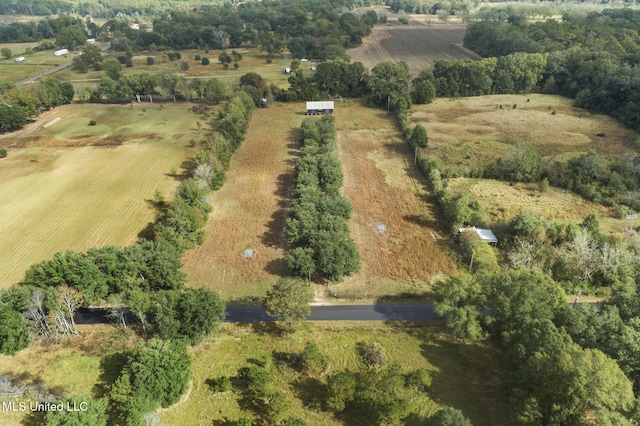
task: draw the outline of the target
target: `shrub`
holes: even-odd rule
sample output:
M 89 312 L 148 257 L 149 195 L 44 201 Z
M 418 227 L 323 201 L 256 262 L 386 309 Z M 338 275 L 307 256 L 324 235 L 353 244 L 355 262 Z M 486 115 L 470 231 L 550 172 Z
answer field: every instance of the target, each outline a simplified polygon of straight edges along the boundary
M 361 342 L 359 345 L 359 351 L 362 358 L 365 364 L 371 367 L 375 367 L 384 365 L 386 358 L 382 350 L 382 348 L 379 344 L 374 342 L 366 343 Z
M 430 373 L 425 368 L 421 368 L 412 371 L 406 374 L 406 379 L 405 383 L 406 387 L 416 389 L 420 391 L 426 391 L 431 384 L 432 380 Z
M 8 154 L 7 155 L 7 151 L 6 148 L 0 148 L 0 158 L 6 158 Z
M 201 56 L 198 54 L 196 54 L 194 58 L 196 61 L 200 61 L 201 60 Z
M 539 183 L 539 188 L 540 192 L 545 193 L 549 190 L 549 181 L 547 178 L 543 178 Z
M 89 125 L 90 126 L 95 126 L 97 124 L 96 120 L 90 120 Z
M 301 353 L 300 357 L 302 368 L 307 372 L 314 374 L 319 374 L 327 367 L 328 363 L 327 357 L 322 353 L 314 342 L 308 342 L 305 347 L 304 351 Z
M 148 65 L 154 65 L 155 61 L 154 57 L 149 56 L 149 57 L 146 58 L 147 64 Z
M 211 389 L 215 392 L 226 392 L 230 390 L 231 390 L 232 385 L 231 384 L 230 378 L 227 376 L 222 376 L 218 378 L 211 381 Z
M 209 65 L 210 63 L 210 59 L 206 57 L 203 57 L 201 60 L 201 64 L 204 65 Z

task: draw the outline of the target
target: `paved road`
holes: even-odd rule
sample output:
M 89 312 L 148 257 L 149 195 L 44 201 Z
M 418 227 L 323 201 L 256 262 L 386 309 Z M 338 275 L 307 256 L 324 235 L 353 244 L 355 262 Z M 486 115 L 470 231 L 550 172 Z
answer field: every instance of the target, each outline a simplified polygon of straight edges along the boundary
M 314 306 L 308 320 L 313 321 L 421 321 L 440 320 L 444 318 L 434 313 L 432 304 L 391 304 L 389 305 L 348 305 L 326 306 Z M 263 308 L 256 306 L 231 306 L 226 309 L 225 322 L 252 322 L 273 321 L 274 319 L 267 316 Z M 97 308 L 84 308 L 78 310 L 76 314 L 76 323 L 81 324 L 97 324 L 114 322 L 108 316 L 107 309 Z M 128 315 L 128 321 L 136 322 L 132 315 Z
M 432 304 L 394 304 L 392 305 L 346 305 L 324 306 L 314 306 L 308 320 L 313 321 L 418 321 L 440 320 L 444 318 L 434 313 Z M 248 322 L 271 321 L 274 319 L 268 317 L 261 307 L 251 306 L 232 306 L 227 308 L 225 322 Z
M 61 70 L 71 66 L 74 62 L 68 62 L 48 70 L 34 76 L 13 84 L 17 87 L 31 82 L 43 77 L 57 72 Z M 110 48 L 110 43 L 100 49 L 104 52 Z

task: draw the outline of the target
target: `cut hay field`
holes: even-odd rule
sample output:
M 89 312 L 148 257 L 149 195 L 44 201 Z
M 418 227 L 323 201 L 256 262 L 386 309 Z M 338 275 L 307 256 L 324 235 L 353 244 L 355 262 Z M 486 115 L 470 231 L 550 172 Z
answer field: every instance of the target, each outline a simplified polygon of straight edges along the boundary
M 430 25 L 384 26 L 375 26 L 370 36 L 365 39 L 362 45 L 347 52 L 353 60 L 361 62 L 370 69 L 380 62 L 387 61 L 406 61 L 413 75 L 417 75 L 424 69 L 433 67 L 434 62 L 440 59 L 481 59 L 478 55 L 462 47 L 463 38 L 466 31 L 466 25 L 458 23 L 446 24 L 434 23 Z
M 354 323 L 348 325 L 336 323 L 317 323 L 307 329 L 285 337 L 275 338 L 251 327 L 227 324 L 223 328 L 224 334 L 208 340 L 191 351 L 194 357 L 192 390 L 187 400 L 160 413 L 160 419 L 165 425 L 231 424 L 243 415 L 254 415 L 247 404 L 239 404 L 240 394 L 235 391 L 213 393 L 208 382 L 223 375 L 232 377 L 252 359 L 261 359 L 266 354 L 278 353 L 283 354 L 302 352 L 307 341 L 313 341 L 330 360 L 328 371 L 317 377 L 307 377 L 289 368 L 277 369 L 272 363 L 266 367 L 274 373 L 276 387 L 290 401 L 291 415 L 304 419 L 308 425 L 327 425 L 354 424 L 355 419 L 337 418 L 322 409 L 310 409 L 309 402 L 323 393 L 327 375 L 345 369 L 357 370 L 360 366 L 356 348 L 357 342 L 378 342 L 385 352 L 388 363 L 396 362 L 406 371 L 417 368 L 427 368 L 432 376 L 434 382 L 426 394 L 409 401 L 414 407 L 418 407 L 418 416 L 406 424 L 424 424 L 424 418 L 434 413 L 441 405 L 451 405 L 461 410 L 477 426 L 487 425 L 495 426 L 507 424 L 503 416 L 503 403 L 499 397 L 500 370 L 498 351 L 485 344 L 466 344 L 442 334 L 437 326 L 419 327 L 404 326 L 398 327 L 381 323 Z
M 254 110 L 246 139 L 233 155 L 226 182 L 222 188 L 211 195 L 212 212 L 205 228 L 206 238 L 202 246 L 186 254 L 183 260 L 190 284 L 197 287 L 205 286 L 220 292 L 225 299 L 237 300 L 250 296 L 261 296 L 280 274 L 286 273 L 283 260 L 285 254 L 282 231 L 291 197 L 293 168 L 298 146 L 298 130 L 304 117 L 304 103 L 275 103 L 266 109 Z M 255 257 L 246 259 L 241 255 L 245 249 L 254 249 Z
M 20 280 L 29 265 L 49 258 L 58 251 L 86 249 L 107 244 L 126 245 L 135 241 L 139 232 L 155 218 L 155 211 L 149 201 L 157 190 L 169 198 L 179 182 L 168 174 L 173 169 L 179 172 L 184 161 L 193 154 L 193 149 L 187 147 L 188 140 L 198 134 L 195 124 L 198 117 L 191 113 L 187 104 L 154 108 L 137 106 L 70 105 L 47 112 L 23 130 L 0 137 L 0 146 L 7 147 L 9 155 L 0 162 L 0 289 Z M 97 120 L 97 126 L 87 126 L 90 119 Z
M 390 115 L 383 111 L 366 108 L 356 101 L 348 101 L 336 107 L 336 127 L 338 134 L 339 153 L 345 176 L 343 194 L 350 199 L 354 207 L 350 228 L 352 236 L 358 246 L 362 260 L 362 271 L 343 282 L 332 287 L 340 298 L 377 298 L 386 295 L 412 294 L 423 295 L 428 292 L 433 282 L 446 274 L 454 272 L 455 268 L 444 240 L 440 240 L 440 230 L 434 212 L 435 205 L 425 201 L 426 192 L 424 182 L 410 163 L 412 156 Z M 386 233 L 376 233 L 376 227 L 381 224 L 387 227 Z
M 543 156 L 566 160 L 594 148 L 603 157 L 617 156 L 638 150 L 635 133 L 608 116 L 593 113 L 571 106 L 571 99 L 548 95 L 531 94 L 527 95 L 496 95 L 455 99 L 436 99 L 432 104 L 413 106 L 409 117 L 412 124 L 422 123 L 426 128 L 429 136 L 428 153 L 442 160 L 446 165 L 466 170 L 482 168 L 495 161 L 513 145 L 526 140 L 535 145 Z

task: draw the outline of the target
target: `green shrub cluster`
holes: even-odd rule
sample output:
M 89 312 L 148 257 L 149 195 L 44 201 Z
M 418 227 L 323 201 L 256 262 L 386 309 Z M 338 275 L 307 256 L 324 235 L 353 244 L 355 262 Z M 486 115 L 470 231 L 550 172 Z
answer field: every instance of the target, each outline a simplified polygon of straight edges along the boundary
M 294 198 L 285 227 L 285 235 L 292 248 L 287 257 L 287 263 L 292 272 L 296 275 L 309 278 L 315 272 L 319 272 L 332 281 L 338 281 L 343 277 L 359 270 L 360 262 L 357 248 L 349 234 L 348 221 L 351 215 L 352 207 L 350 202 L 340 194 L 343 178 L 340 162 L 335 152 L 335 132 L 333 116 L 325 116 L 319 120 L 308 118 L 302 123 L 302 141 L 301 156 L 296 166 L 296 177 Z

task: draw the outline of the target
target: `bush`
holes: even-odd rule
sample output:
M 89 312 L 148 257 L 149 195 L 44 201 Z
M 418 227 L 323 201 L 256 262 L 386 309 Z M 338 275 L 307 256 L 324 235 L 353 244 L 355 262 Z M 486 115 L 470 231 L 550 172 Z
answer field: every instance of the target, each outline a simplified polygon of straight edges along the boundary
M 201 64 L 204 65 L 209 65 L 210 63 L 210 59 L 206 57 L 203 57 L 201 60 Z
M 211 389 L 215 392 L 225 392 L 230 391 L 232 387 L 230 378 L 227 376 L 222 376 L 218 378 L 211 381 Z
M 154 65 L 155 61 L 154 57 L 149 56 L 149 57 L 146 58 L 147 64 L 148 65 Z
M 367 366 L 374 367 L 382 366 L 386 362 L 386 358 L 382 350 L 382 348 L 379 344 L 374 342 L 366 343 L 361 342 L 359 345 L 359 349 L 360 355 Z
M 419 391 L 426 391 L 431 384 L 432 380 L 430 373 L 425 368 L 421 368 L 412 371 L 406 374 L 405 386 L 409 388 L 413 388 Z
M 6 158 L 8 154 L 6 148 L 0 148 L 0 158 Z
M 326 368 L 328 364 L 328 360 L 326 356 L 322 353 L 314 342 L 308 342 L 305 347 L 304 351 L 300 355 L 301 364 L 304 371 L 310 373 L 315 374 L 319 374 Z
M 95 126 L 97 124 L 96 120 L 90 120 L 89 124 L 87 125 L 91 126 Z
M 198 54 L 196 54 L 194 58 L 196 61 L 200 61 L 201 60 L 201 56 Z

